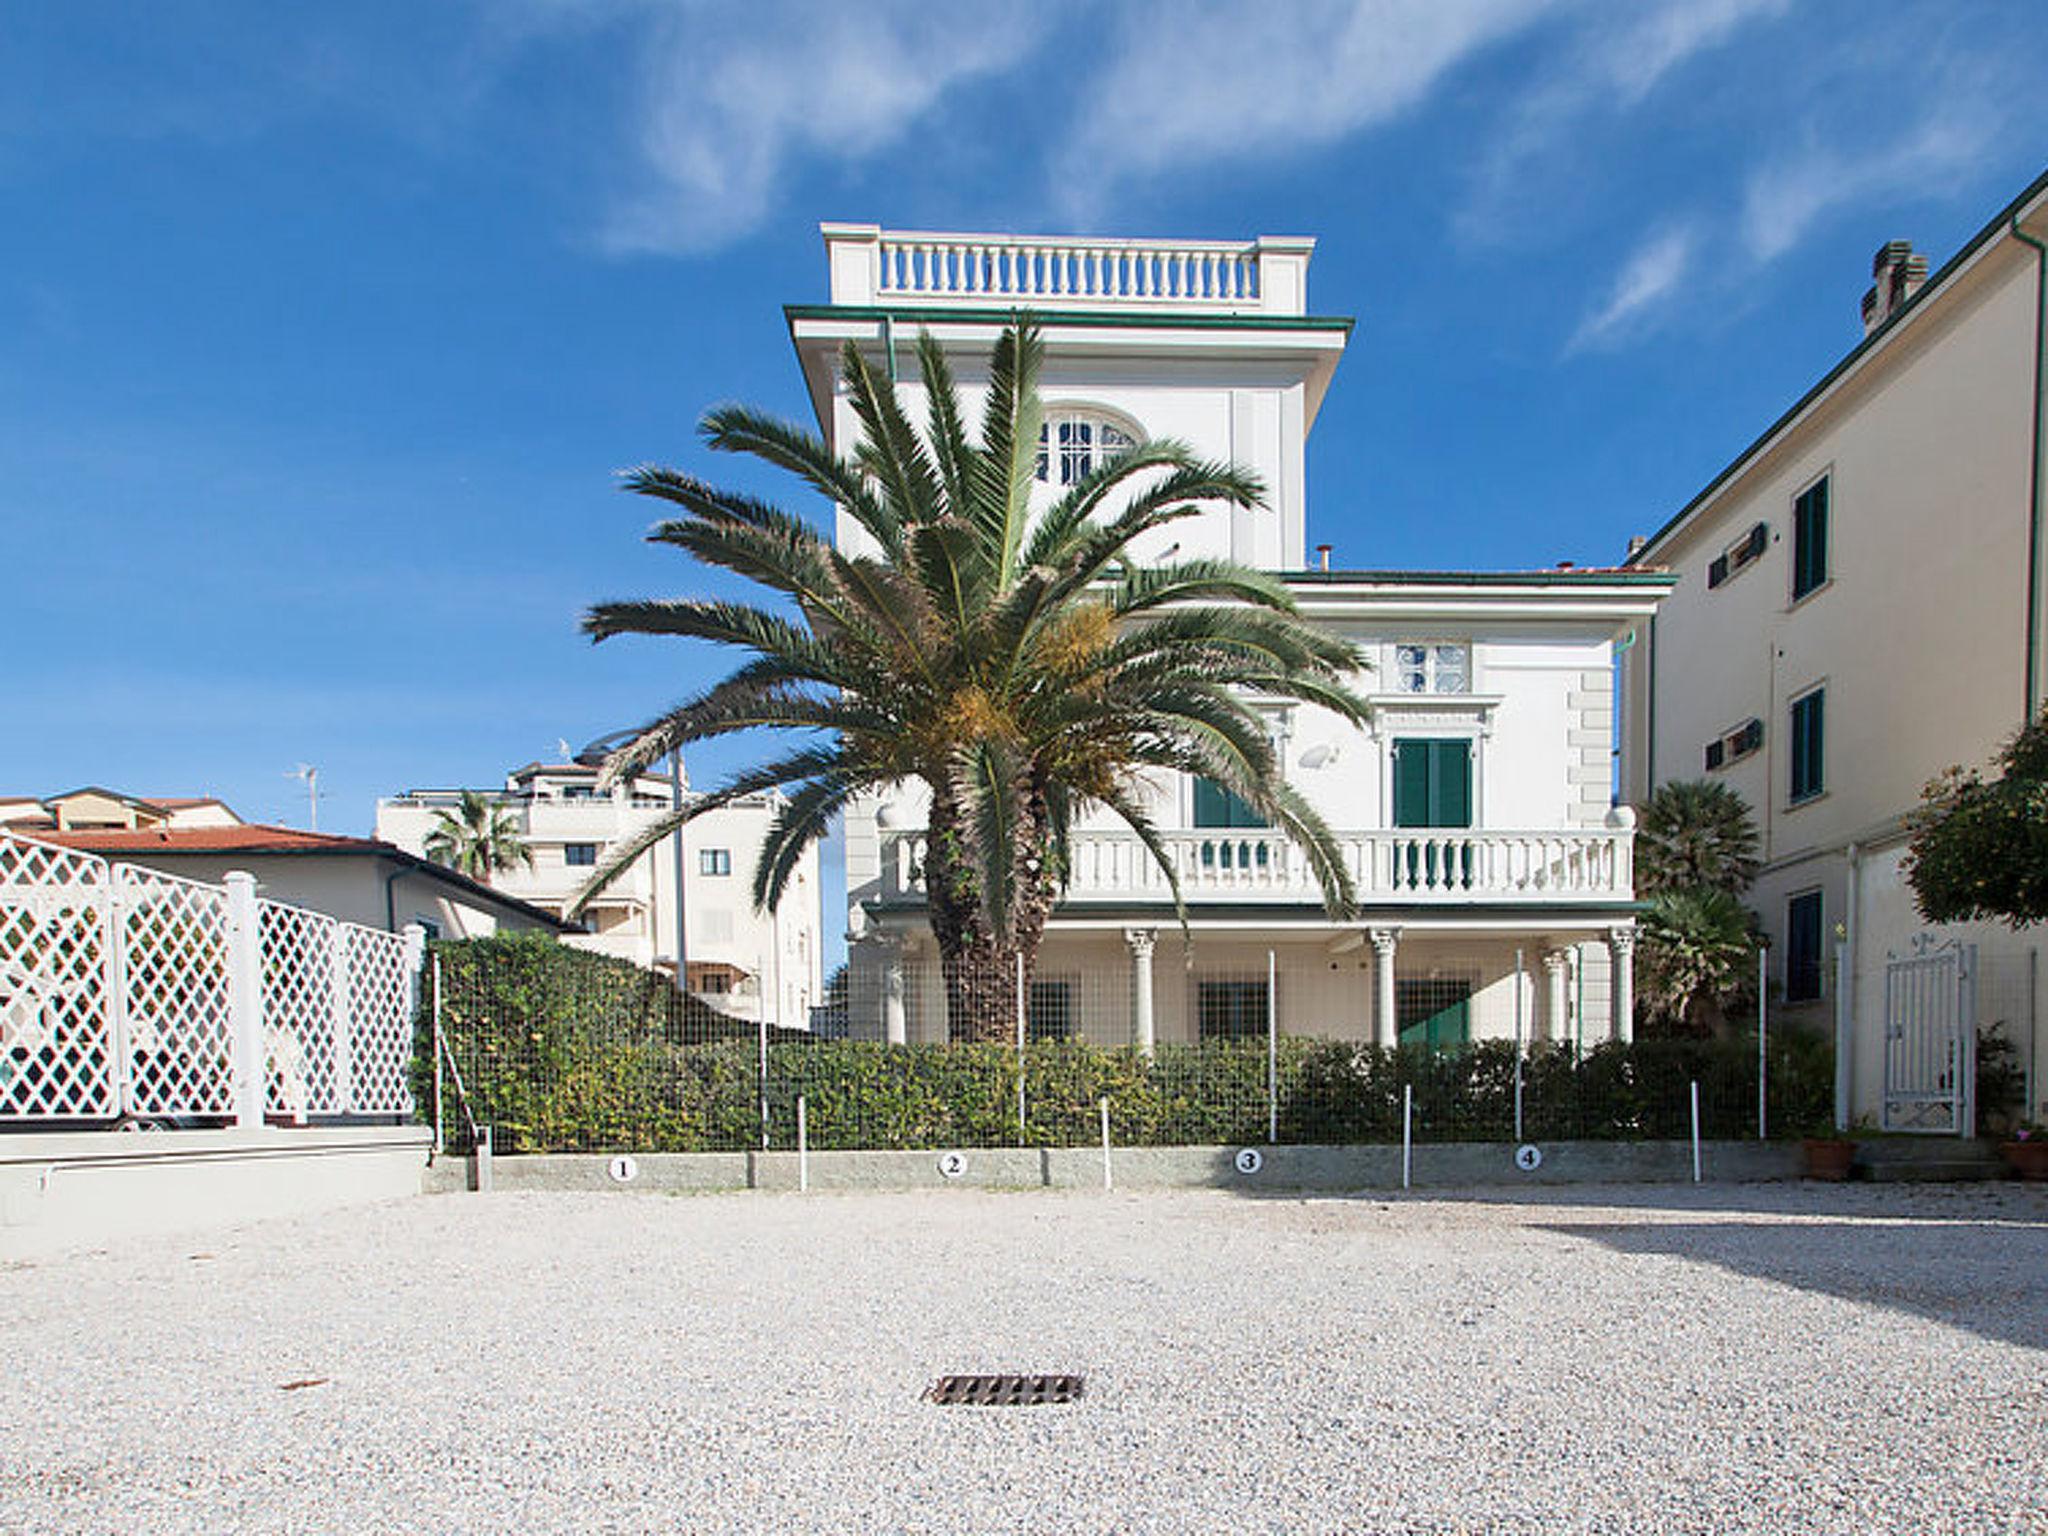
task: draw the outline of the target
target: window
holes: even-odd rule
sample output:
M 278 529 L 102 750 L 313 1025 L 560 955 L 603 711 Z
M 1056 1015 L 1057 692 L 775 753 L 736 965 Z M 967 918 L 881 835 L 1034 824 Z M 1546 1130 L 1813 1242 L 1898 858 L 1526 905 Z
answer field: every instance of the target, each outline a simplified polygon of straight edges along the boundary
M 1786 907 L 1786 953 L 1785 998 L 1787 1002 L 1808 1002 L 1818 1000 L 1822 995 L 1823 964 L 1822 959 L 1824 906 L 1822 891 L 1814 890 L 1791 896 Z
M 1730 765 L 1755 753 L 1762 746 L 1764 729 L 1762 720 L 1753 718 L 1736 729 L 1709 743 L 1705 750 L 1705 768 L 1711 771 Z
M 1470 978 L 1397 978 L 1395 985 L 1398 1038 L 1401 1044 L 1438 1049 L 1470 1043 L 1469 1011 L 1473 986 Z
M 566 865 L 573 867 L 591 867 L 596 864 L 597 854 L 597 845 L 593 843 L 566 843 L 564 847 L 564 860 Z
M 1039 481 L 1071 487 L 1112 458 L 1135 446 L 1136 440 L 1130 432 L 1102 416 L 1092 413 L 1050 412 L 1041 426 L 1036 474 Z
M 1825 783 L 1824 706 L 1825 690 L 1817 688 L 1792 701 L 1790 712 L 1791 720 L 1790 800 L 1795 805 L 1822 794 Z
M 1232 791 L 1211 781 L 1197 778 L 1194 783 L 1193 804 L 1193 825 L 1198 828 L 1263 828 L 1269 825 L 1257 812 Z
M 1830 477 L 1823 476 L 1796 498 L 1794 508 L 1794 543 L 1792 596 L 1795 601 L 1814 591 L 1828 580 L 1828 536 L 1830 492 Z
M 728 876 L 732 873 L 730 849 L 708 848 L 700 850 L 700 874 L 706 876 Z
M 1470 689 L 1470 647 L 1461 643 L 1405 643 L 1395 646 L 1395 677 L 1397 691 L 1404 693 L 1467 693 Z
M 1471 741 L 1464 739 L 1402 738 L 1394 742 L 1393 780 L 1394 826 L 1416 828 L 1463 828 L 1472 825 Z
M 1723 553 L 1711 562 L 1708 569 L 1707 584 L 1710 589 L 1718 587 L 1760 558 L 1768 547 L 1769 533 L 1767 524 L 1759 522 L 1738 540 L 1726 548 Z
M 1265 1035 L 1268 1029 L 1268 988 L 1265 980 L 1198 980 L 1196 988 L 1197 1034 L 1200 1041 L 1253 1038 Z
M 1075 1003 L 1076 983 L 1070 978 L 1034 979 L 1030 985 L 1027 1007 L 1027 1036 L 1032 1041 L 1071 1039 L 1074 1035 L 1076 1014 Z

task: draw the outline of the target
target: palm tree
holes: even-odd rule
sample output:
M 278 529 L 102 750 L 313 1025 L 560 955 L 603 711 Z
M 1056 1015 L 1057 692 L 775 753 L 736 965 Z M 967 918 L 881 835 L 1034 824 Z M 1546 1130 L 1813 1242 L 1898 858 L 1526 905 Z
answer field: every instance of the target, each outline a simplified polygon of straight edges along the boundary
M 1746 800 L 1725 784 L 1704 780 L 1669 782 L 1655 789 L 1641 811 L 1635 842 L 1636 885 L 1642 895 L 1707 888 L 1737 897 L 1752 884 L 1758 869 L 1758 834 Z
M 427 858 L 487 883 L 495 873 L 518 867 L 532 867 L 533 856 L 518 831 L 512 814 L 481 791 L 461 790 L 458 808 L 440 810 L 423 844 Z
M 1753 916 L 1732 894 L 1719 890 L 1696 888 L 1656 894 L 1645 913 L 1639 994 L 1651 1013 L 1677 1023 L 1693 1034 L 1719 1034 L 1726 1026 L 1725 1006 L 1741 992 L 1755 968 L 1756 940 Z
M 917 344 L 929 426 L 914 428 L 895 391 L 849 343 L 841 367 L 863 434 L 850 459 L 837 457 L 816 435 L 741 407 L 711 411 L 701 429 L 711 448 L 750 454 L 793 473 L 843 508 L 872 550 L 842 552 L 799 517 L 668 468 L 633 470 L 624 487 L 681 509 L 648 537 L 750 579 L 784 600 L 774 609 L 710 600 L 610 602 L 592 608 L 584 627 L 597 641 L 625 633 L 706 638 L 752 654 L 727 680 L 652 721 L 605 766 L 615 781 L 684 743 L 761 726 L 806 733 L 808 739 L 617 846 L 578 900 L 579 905 L 682 821 L 771 787 L 789 794 L 765 838 L 752 894 L 763 909 L 775 906 L 797 861 L 854 798 L 913 780 L 929 793 L 926 905 L 943 964 L 953 1038 L 1003 1038 L 1013 1025 L 1019 960 L 1029 976 L 1049 912 L 1065 884 L 1069 830 L 1083 811 L 1103 807 L 1130 827 L 1181 894 L 1147 803 L 1160 773 L 1197 774 L 1230 790 L 1301 845 L 1333 913 L 1349 912 L 1353 889 L 1325 822 L 1284 779 L 1253 699 L 1298 700 L 1360 722 L 1367 706 L 1344 682 L 1363 663 L 1353 644 L 1307 625 L 1277 578 L 1219 559 L 1140 566 L 1133 544 L 1208 505 L 1258 506 L 1263 487 L 1245 470 L 1202 461 L 1177 442 L 1142 442 L 1095 469 L 1034 517 L 1031 505 L 1042 415 L 1037 386 L 1043 346 L 1027 319 L 996 342 L 978 441 L 971 441 L 950 367 L 929 334 Z

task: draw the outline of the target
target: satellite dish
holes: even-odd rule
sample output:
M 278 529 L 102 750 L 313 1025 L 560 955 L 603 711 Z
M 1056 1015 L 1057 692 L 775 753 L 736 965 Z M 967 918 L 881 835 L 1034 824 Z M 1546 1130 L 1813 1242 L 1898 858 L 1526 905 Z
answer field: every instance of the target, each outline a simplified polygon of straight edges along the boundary
M 1340 758 L 1340 747 L 1329 743 L 1318 743 L 1307 748 L 1301 755 L 1299 761 L 1303 768 L 1312 770 L 1319 769 L 1332 765 Z

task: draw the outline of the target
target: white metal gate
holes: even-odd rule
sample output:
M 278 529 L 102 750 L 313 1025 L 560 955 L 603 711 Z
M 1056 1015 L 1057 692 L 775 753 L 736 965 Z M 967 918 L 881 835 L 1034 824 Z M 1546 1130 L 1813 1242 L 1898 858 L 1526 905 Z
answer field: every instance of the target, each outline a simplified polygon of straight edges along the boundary
M 1953 941 L 1935 943 L 1930 935 L 1916 937 L 1907 956 L 1888 955 L 1885 976 L 1885 1043 L 1882 1127 L 1885 1131 L 1964 1136 L 1973 1134 L 1975 1112 L 1976 947 Z

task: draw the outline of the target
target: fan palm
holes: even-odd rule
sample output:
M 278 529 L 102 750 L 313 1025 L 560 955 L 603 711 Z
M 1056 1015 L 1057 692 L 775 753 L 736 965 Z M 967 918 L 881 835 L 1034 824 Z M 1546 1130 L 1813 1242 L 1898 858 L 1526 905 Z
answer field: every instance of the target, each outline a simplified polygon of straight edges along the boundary
M 533 859 L 510 812 L 481 791 L 463 790 L 456 808 L 440 810 L 423 843 L 425 857 L 487 883 L 498 872 L 532 865 Z
M 1640 996 L 1653 1014 L 1675 1022 L 1694 1034 L 1719 1034 L 1726 1025 L 1726 1005 L 1741 994 L 1755 968 L 1756 940 L 1752 915 L 1732 894 L 1718 890 L 1698 888 L 1660 893 L 1652 898 L 1643 919 L 1644 941 L 1641 953 Z
M 1634 850 L 1637 889 L 1644 895 L 1698 889 L 1717 890 L 1737 897 L 1751 885 L 1758 870 L 1758 834 L 1747 802 L 1726 784 L 1703 780 L 1667 782 L 1656 789 L 1641 809 Z
M 806 739 L 620 844 L 594 876 L 579 905 L 681 822 L 747 795 L 778 788 L 788 795 L 765 837 L 752 893 L 761 908 L 774 907 L 800 857 L 854 798 L 913 780 L 929 792 L 926 906 L 943 964 L 953 1038 L 1002 1038 L 1013 1025 L 1019 961 L 1028 974 L 1066 874 L 1069 831 L 1082 812 L 1102 807 L 1126 824 L 1163 869 L 1178 910 L 1180 889 L 1149 809 L 1148 776 L 1197 774 L 1229 789 L 1300 844 L 1333 913 L 1349 911 L 1353 890 L 1327 826 L 1283 777 L 1253 699 L 1302 701 L 1362 721 L 1366 706 L 1344 681 L 1362 662 L 1353 644 L 1308 625 L 1277 578 L 1215 558 L 1141 567 L 1133 543 L 1209 505 L 1258 506 L 1263 490 L 1254 476 L 1163 440 L 1140 443 L 1089 472 L 1034 517 L 1031 506 L 1042 416 L 1036 385 L 1043 346 L 1027 319 L 997 340 L 977 442 L 941 348 L 926 334 L 917 347 L 929 426 L 914 427 L 896 392 L 849 343 L 841 367 L 862 437 L 846 459 L 809 432 L 738 406 L 711 411 L 701 429 L 711 448 L 754 455 L 793 473 L 838 504 L 864 536 L 861 549 L 839 550 L 799 517 L 668 468 L 631 471 L 624 487 L 681 509 L 648 537 L 748 578 L 784 600 L 773 609 L 713 600 L 610 602 L 592 608 L 584 627 L 597 641 L 625 633 L 706 638 L 752 654 L 728 679 L 653 720 L 606 764 L 610 779 L 630 774 L 683 743 L 763 726 L 805 733 Z

